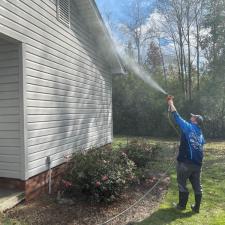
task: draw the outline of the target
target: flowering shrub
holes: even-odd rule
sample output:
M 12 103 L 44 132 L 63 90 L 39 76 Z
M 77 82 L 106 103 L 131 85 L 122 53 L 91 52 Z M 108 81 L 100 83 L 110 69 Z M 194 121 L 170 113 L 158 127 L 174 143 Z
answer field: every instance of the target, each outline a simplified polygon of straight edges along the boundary
M 96 149 L 92 149 L 85 153 L 81 152 L 76 153 L 73 158 L 68 178 L 73 186 L 80 190 L 87 195 L 93 198 L 98 202 L 103 201 L 110 202 L 118 198 L 124 188 L 126 188 L 129 183 L 132 182 L 135 177 L 135 170 L 136 168 L 134 162 L 127 157 L 126 153 L 119 151 L 113 151 L 112 149 L 103 147 Z

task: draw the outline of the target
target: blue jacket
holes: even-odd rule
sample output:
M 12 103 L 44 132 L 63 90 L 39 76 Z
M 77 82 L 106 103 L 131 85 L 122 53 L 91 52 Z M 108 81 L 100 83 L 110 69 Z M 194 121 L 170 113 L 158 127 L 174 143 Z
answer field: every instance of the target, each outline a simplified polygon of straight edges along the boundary
M 173 116 L 175 120 L 175 121 L 181 130 L 181 138 L 180 142 L 179 153 L 177 159 L 177 160 L 181 162 L 192 163 L 200 166 L 202 165 L 203 155 L 203 146 L 205 142 L 201 129 L 197 124 L 194 124 L 190 122 L 185 121 L 177 112 L 172 112 Z

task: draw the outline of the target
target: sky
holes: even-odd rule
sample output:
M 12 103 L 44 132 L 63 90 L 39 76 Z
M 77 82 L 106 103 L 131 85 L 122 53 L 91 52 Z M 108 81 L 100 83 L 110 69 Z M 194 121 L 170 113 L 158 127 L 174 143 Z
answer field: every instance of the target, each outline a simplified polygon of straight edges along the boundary
M 114 23 L 118 23 L 127 19 L 128 11 L 129 11 L 128 9 L 130 6 L 132 1 L 130 0 L 96 0 L 96 3 L 103 17 L 107 14 L 110 14 L 110 19 L 112 19 Z M 148 6 L 153 7 L 153 4 L 154 0 L 149 0 L 147 4 L 146 2 L 146 10 Z
M 96 0 L 96 3 L 103 18 L 104 19 L 106 24 L 109 22 L 118 27 L 115 29 L 111 25 L 111 36 L 113 37 L 114 41 L 115 42 L 121 44 L 123 39 L 124 41 L 122 34 L 121 36 L 121 32 L 118 32 L 118 28 L 119 26 L 120 28 L 122 24 L 129 22 L 129 18 L 131 18 L 131 16 L 129 16 L 129 12 L 131 12 L 131 2 L 134 0 Z M 164 29 L 162 24 L 163 18 L 163 16 L 157 12 L 155 5 L 156 0 L 146 0 L 144 6 L 143 4 L 143 8 L 147 10 L 144 11 L 148 14 L 146 14 L 146 22 L 142 25 L 142 29 L 147 31 L 150 27 L 156 27 L 160 30 Z M 170 39 L 165 38 L 161 38 L 160 42 L 162 47 L 162 51 L 169 61 L 174 58 L 175 52 L 173 44 Z M 193 49 L 193 59 L 195 56 L 195 49 Z M 195 46 L 194 39 L 193 37 L 193 46 Z M 107 17 L 109 17 L 109 21 L 108 21 Z M 144 48 L 146 48 L 147 49 L 148 48 L 144 46 Z M 148 46 L 148 42 L 147 45 L 145 46 Z M 109 30 L 109 25 L 108 28 Z
M 102 16 L 105 21 L 106 26 L 107 26 L 110 31 L 113 38 L 119 40 L 119 39 L 123 39 L 121 31 L 119 33 L 118 30 L 120 29 L 121 25 L 128 24 L 132 17 L 132 12 L 134 0 L 96 0 L 96 3 Z M 150 14 L 154 9 L 154 4 L 155 0 L 143 0 L 142 3 L 143 5 L 141 10 L 144 17 L 149 18 L 147 17 L 151 15 Z
M 96 0 L 96 2 L 100 11 L 102 15 L 103 16 L 108 13 L 110 13 L 114 22 L 117 22 L 124 17 L 123 14 L 124 9 L 127 4 L 129 4 L 129 1 L 131 0 L 119 0 L 121 1 L 115 0 Z
M 130 18 L 129 14 L 131 10 L 131 4 L 132 0 L 96 0 L 96 3 L 102 16 L 105 21 L 106 25 L 109 22 L 117 26 L 117 28 L 113 30 L 113 26 L 110 26 L 111 27 L 110 31 L 113 38 L 115 43 L 117 43 L 123 40 L 123 37 L 120 32 L 118 32 L 118 25 L 121 24 L 129 22 L 129 18 Z M 146 22 L 147 23 L 143 24 L 143 30 L 145 30 L 149 29 L 149 27 L 153 26 L 157 23 L 156 20 L 158 21 L 160 16 L 156 13 L 154 13 L 155 7 L 155 0 L 147 0 L 149 1 L 145 1 L 145 4 L 143 8 L 146 9 Z M 174 46 L 171 46 L 171 43 L 166 43 L 165 40 L 160 44 L 166 45 L 165 51 L 167 55 L 172 53 L 171 52 Z M 107 16 L 109 16 L 109 19 L 107 19 Z M 109 29 L 109 25 L 108 28 Z

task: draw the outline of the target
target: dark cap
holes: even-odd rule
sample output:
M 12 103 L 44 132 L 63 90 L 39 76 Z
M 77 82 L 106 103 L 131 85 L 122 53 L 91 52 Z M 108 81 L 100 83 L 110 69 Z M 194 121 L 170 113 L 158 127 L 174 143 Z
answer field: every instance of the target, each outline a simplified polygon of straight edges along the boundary
M 203 124 L 203 120 L 204 120 L 202 116 L 200 115 L 196 115 L 191 113 L 191 116 L 195 117 L 198 124 L 201 125 Z

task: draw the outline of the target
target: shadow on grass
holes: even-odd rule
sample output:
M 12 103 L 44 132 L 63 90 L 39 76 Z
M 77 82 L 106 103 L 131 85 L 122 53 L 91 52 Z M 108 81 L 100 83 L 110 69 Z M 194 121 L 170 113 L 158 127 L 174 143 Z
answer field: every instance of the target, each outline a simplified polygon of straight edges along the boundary
M 163 208 L 165 209 L 160 209 L 154 213 L 149 217 L 141 222 L 135 224 L 138 225 L 167 225 L 171 223 L 171 222 L 176 220 L 179 219 L 191 217 L 193 214 L 194 213 L 190 211 L 188 212 L 180 212 L 176 210 L 173 208 Z

